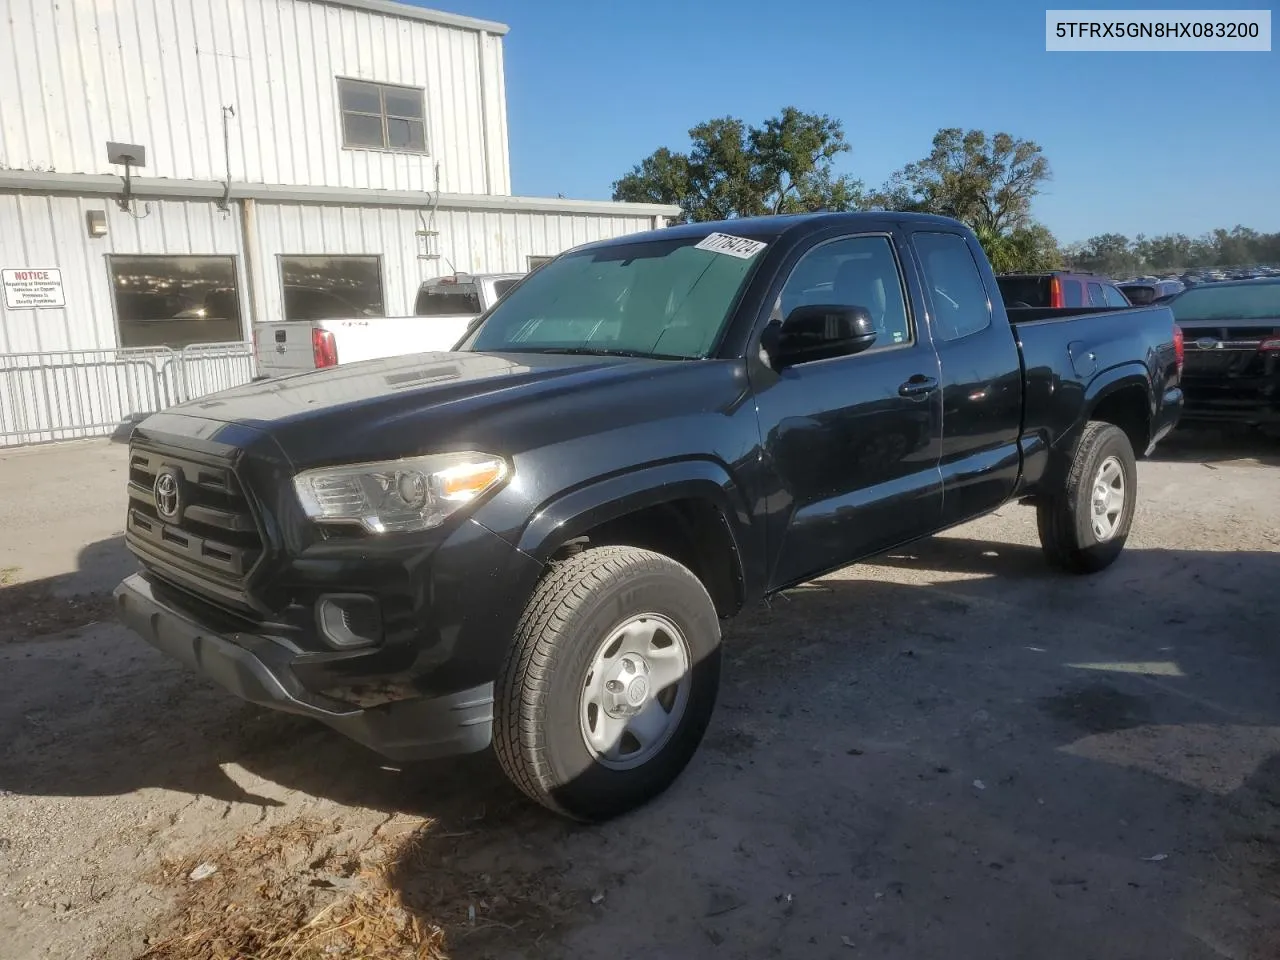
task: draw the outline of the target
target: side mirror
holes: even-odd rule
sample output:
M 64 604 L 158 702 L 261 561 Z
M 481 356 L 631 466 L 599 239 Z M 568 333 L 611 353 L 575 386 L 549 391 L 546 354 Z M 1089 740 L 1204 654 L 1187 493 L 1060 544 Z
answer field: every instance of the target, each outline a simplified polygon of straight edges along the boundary
M 877 336 L 869 310 L 860 306 L 832 305 L 818 305 L 797 306 L 765 344 L 772 365 L 778 370 L 801 363 L 859 353 L 872 346 Z

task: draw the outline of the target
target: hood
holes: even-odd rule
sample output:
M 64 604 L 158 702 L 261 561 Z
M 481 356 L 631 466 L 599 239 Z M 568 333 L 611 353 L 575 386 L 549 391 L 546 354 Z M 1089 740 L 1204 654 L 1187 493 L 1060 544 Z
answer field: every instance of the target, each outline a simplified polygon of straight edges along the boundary
M 505 425 L 590 420 L 615 403 L 642 409 L 641 397 L 652 397 L 654 378 L 688 379 L 681 372 L 700 365 L 698 361 L 663 361 L 638 358 L 539 354 L 493 354 L 460 352 L 411 355 L 360 362 L 289 377 L 259 381 L 184 403 L 167 412 L 253 428 L 273 436 L 296 464 L 364 456 L 406 455 L 491 432 L 495 421 Z

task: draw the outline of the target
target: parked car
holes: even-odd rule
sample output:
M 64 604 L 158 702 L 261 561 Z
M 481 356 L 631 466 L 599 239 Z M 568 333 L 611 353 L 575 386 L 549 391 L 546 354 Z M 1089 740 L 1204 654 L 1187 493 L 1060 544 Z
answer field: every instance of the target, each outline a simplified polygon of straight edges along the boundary
M 1186 288 L 1182 282 L 1175 280 L 1153 280 L 1151 281 L 1135 281 L 1118 283 L 1117 286 L 1130 303 L 1137 305 L 1143 305 L 1166 302 Z
M 1005 309 L 977 237 L 958 221 L 919 214 L 806 214 L 683 225 L 583 246 L 540 268 L 499 302 L 453 352 L 388 358 L 233 389 L 155 414 L 136 427 L 130 450 L 127 543 L 144 568 L 116 589 L 122 620 L 157 647 L 249 701 L 315 718 L 397 761 L 493 748 L 503 769 L 531 798 L 574 819 L 601 820 L 641 805 L 671 784 L 696 751 L 715 707 L 721 666 L 720 621 L 761 598 L 1017 501 L 1033 505 L 1047 562 L 1077 575 L 1105 570 L 1123 550 L 1136 509 L 1136 464 L 1178 421 L 1181 344 L 1167 306 L 1075 315 L 1069 308 Z
M 1132 305 L 1117 285 L 1106 277 L 1088 273 L 1059 271 L 1052 271 L 1044 273 L 1002 274 L 996 278 L 1005 307 L 1126 307 Z
M 1193 287 L 1168 303 L 1184 336 L 1187 357 L 1184 378 L 1186 397 L 1185 419 L 1189 422 L 1229 422 L 1260 427 L 1268 432 L 1280 433 L 1280 276 L 1252 280 L 1226 281 Z
M 469 325 L 523 277 L 521 273 L 502 274 L 459 274 L 428 280 L 421 285 L 415 299 L 413 316 L 391 317 L 363 313 L 332 293 L 294 286 L 285 289 L 286 314 L 305 314 L 309 318 L 259 324 L 254 329 L 254 348 L 258 379 L 287 375 L 340 364 L 418 352 L 449 350 L 463 337 Z

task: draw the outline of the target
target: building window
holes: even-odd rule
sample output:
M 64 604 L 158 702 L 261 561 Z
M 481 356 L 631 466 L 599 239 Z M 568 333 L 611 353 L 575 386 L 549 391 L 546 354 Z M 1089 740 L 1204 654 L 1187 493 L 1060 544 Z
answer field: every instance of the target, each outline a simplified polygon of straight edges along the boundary
M 338 87 L 342 116 L 344 147 L 425 154 L 427 149 L 425 130 L 424 95 L 423 89 L 342 79 L 338 79 Z
M 243 340 L 239 294 L 234 257 L 229 256 L 111 256 L 108 262 L 114 295 L 120 347 L 165 346 L 179 348 L 194 343 L 239 342 Z
M 312 320 L 386 315 L 385 310 L 380 259 L 376 256 L 280 256 L 280 265 L 283 289 L 284 316 L 286 320 Z

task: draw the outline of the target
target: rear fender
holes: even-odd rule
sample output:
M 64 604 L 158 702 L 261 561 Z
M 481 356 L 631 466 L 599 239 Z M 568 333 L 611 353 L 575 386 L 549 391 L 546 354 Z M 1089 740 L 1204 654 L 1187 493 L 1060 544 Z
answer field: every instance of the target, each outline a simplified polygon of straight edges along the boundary
M 1076 442 L 1087 422 L 1100 418 L 1115 423 L 1129 435 L 1137 457 L 1143 456 L 1149 446 L 1151 421 L 1154 414 L 1151 379 L 1148 368 L 1138 360 L 1103 370 L 1089 382 L 1086 388 L 1080 415 L 1067 429 L 1061 432 L 1052 446 L 1046 470 L 1038 486 L 1051 491 L 1057 489 L 1064 481 L 1071 464 L 1071 455 Z M 1130 410 L 1126 397 L 1140 394 L 1143 400 L 1134 400 L 1131 417 L 1118 416 L 1117 412 Z

